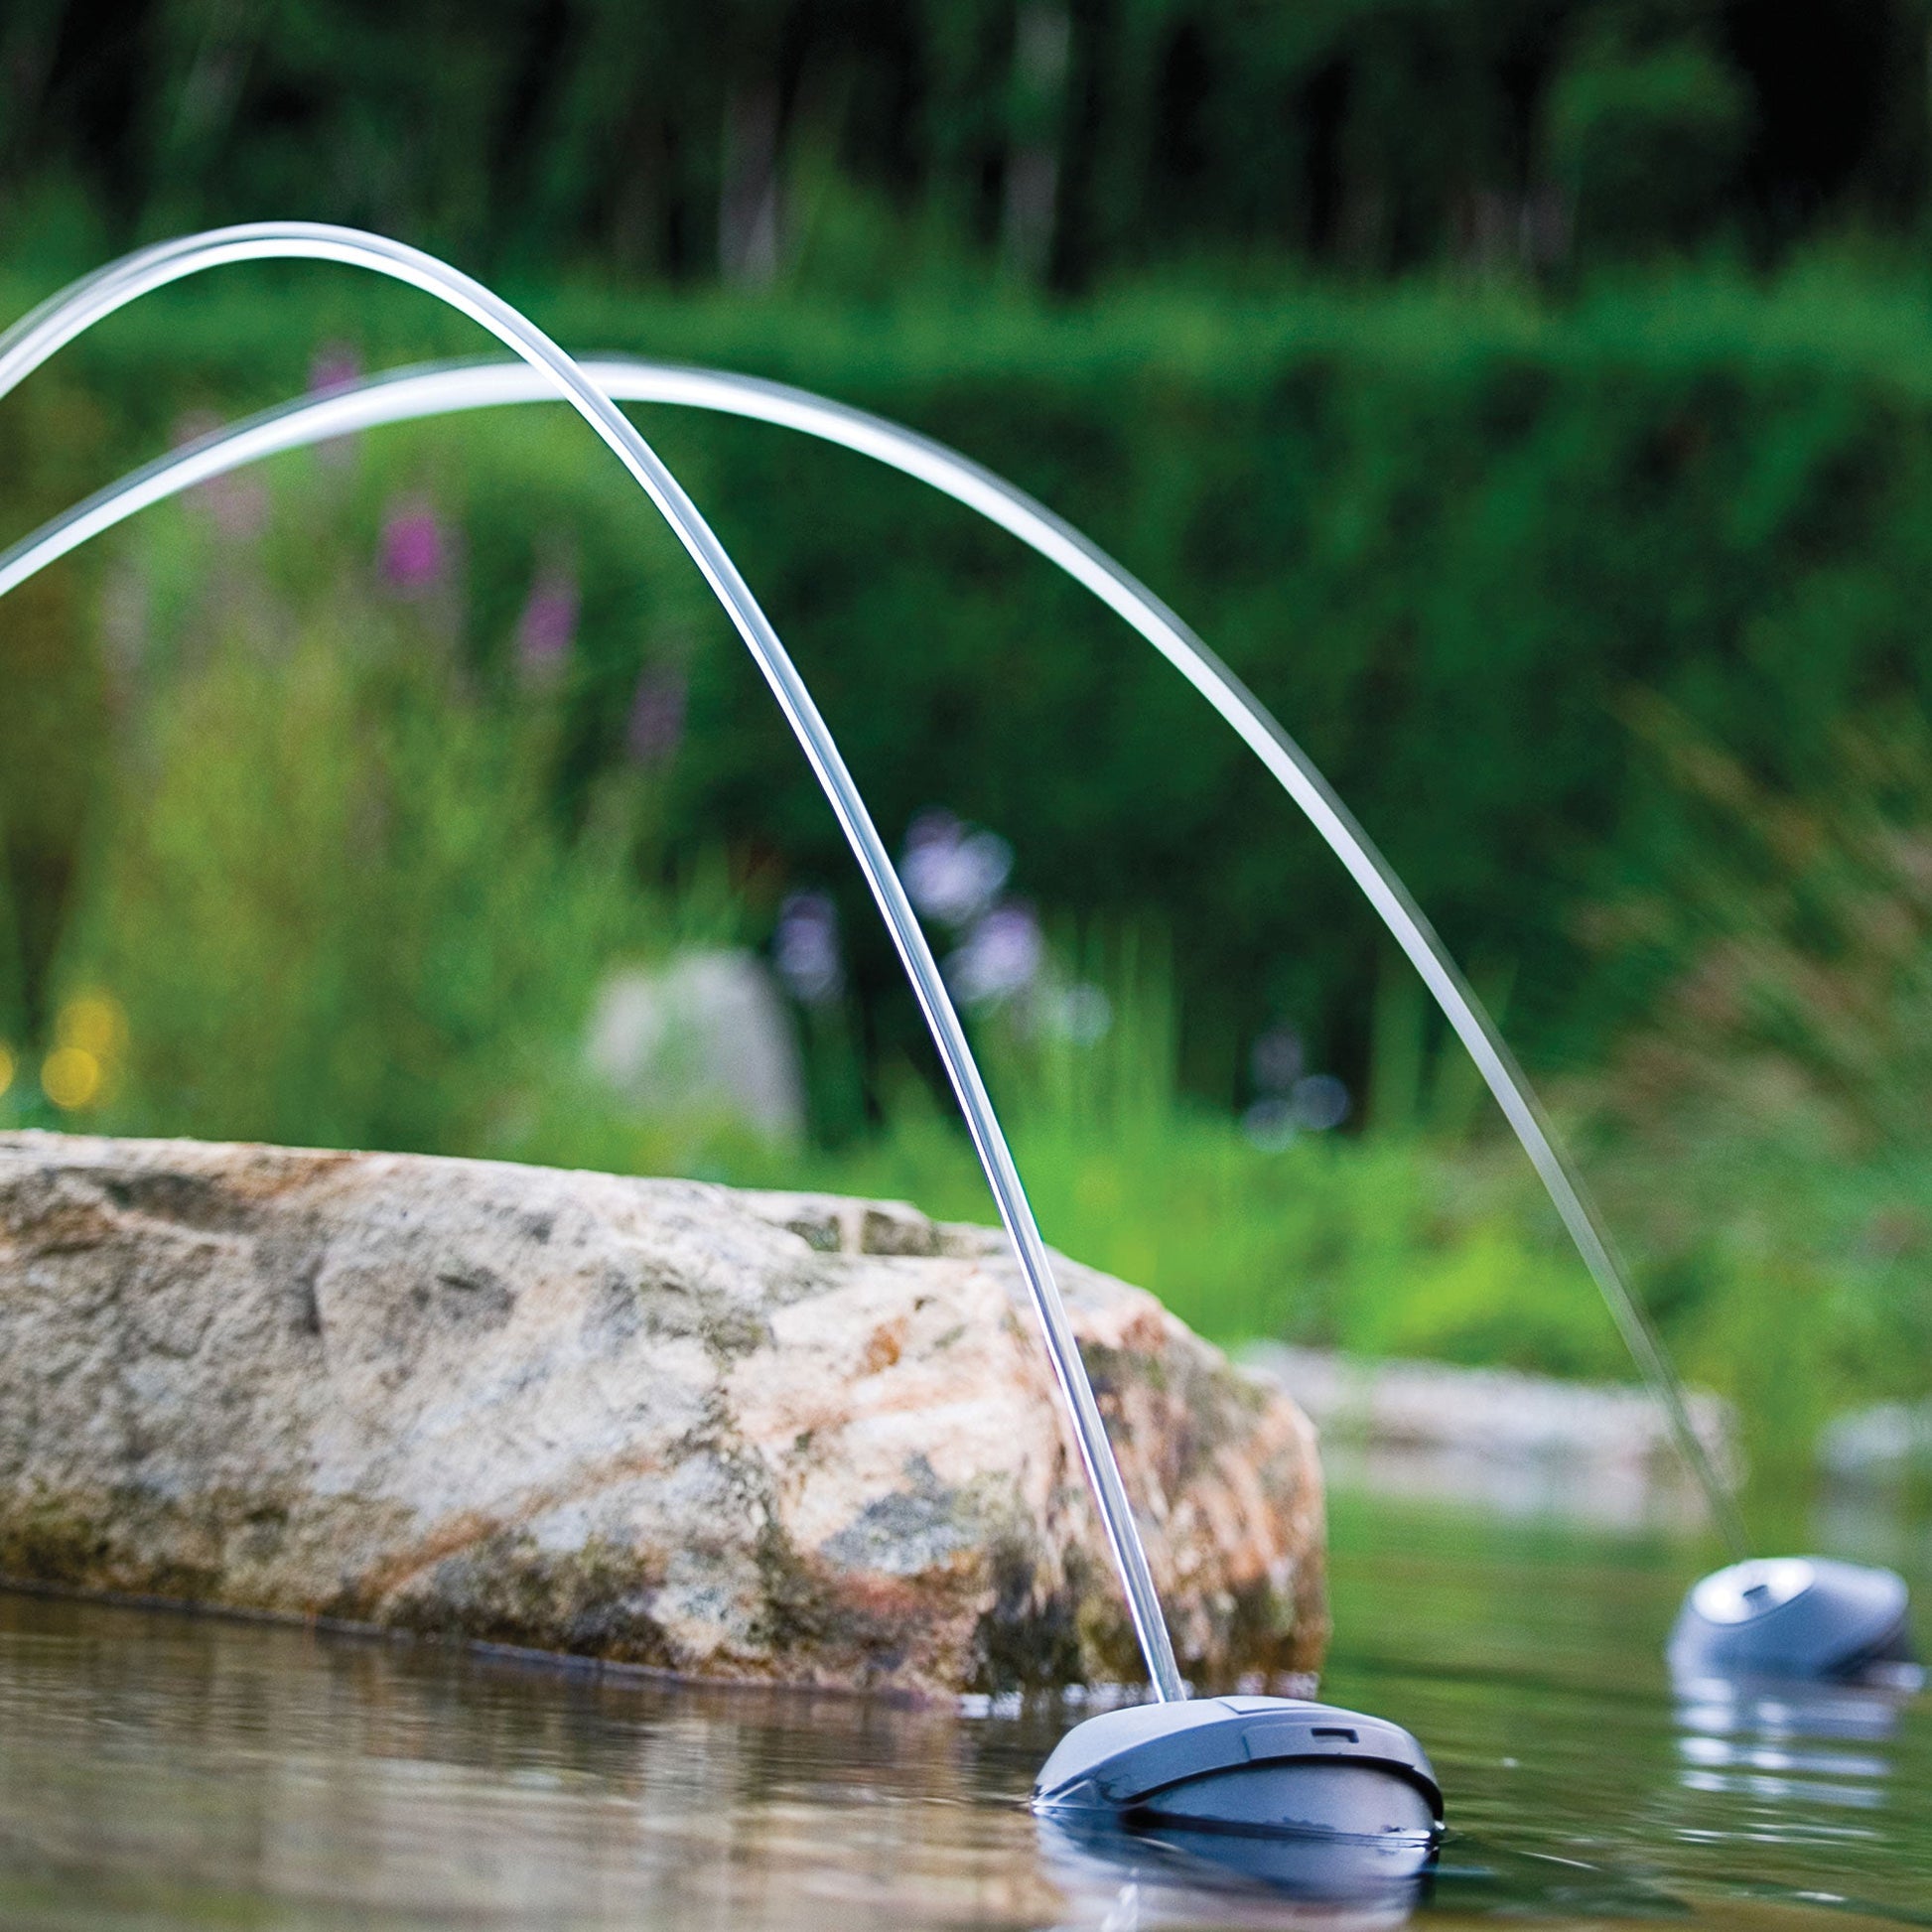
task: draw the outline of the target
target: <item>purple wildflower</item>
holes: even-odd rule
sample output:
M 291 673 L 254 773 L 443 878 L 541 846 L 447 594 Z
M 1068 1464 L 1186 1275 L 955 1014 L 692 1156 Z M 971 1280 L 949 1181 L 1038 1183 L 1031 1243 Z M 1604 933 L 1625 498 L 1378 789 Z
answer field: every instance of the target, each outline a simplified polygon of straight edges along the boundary
M 311 360 L 308 379 L 308 392 L 313 396 L 324 396 L 351 387 L 360 379 L 363 367 L 359 352 L 352 344 L 335 340 L 319 346 Z
M 265 481 L 253 472 L 233 472 L 208 479 L 188 493 L 187 502 L 207 514 L 222 537 L 235 541 L 255 536 L 266 526 L 270 511 L 270 498 Z M 196 411 L 183 414 L 173 426 L 171 441 L 178 450 L 198 442 L 221 428 L 221 419 L 209 412 Z
M 774 936 L 773 961 L 780 978 L 795 998 L 807 1006 L 820 1006 L 838 997 L 844 984 L 837 911 L 834 901 L 822 892 L 802 892 L 789 895 L 782 903 Z
M 1348 1089 L 1338 1077 L 1326 1074 L 1315 1074 L 1297 1081 L 1289 1099 L 1297 1125 L 1314 1131 L 1326 1131 L 1338 1126 L 1347 1118 L 1351 1103 Z
M 381 573 L 393 589 L 405 597 L 420 597 L 434 590 L 443 581 L 448 561 L 448 544 L 443 526 L 429 500 L 416 496 L 392 506 L 381 531 Z
M 1114 1018 L 1112 1003 L 1102 988 L 1086 981 L 1055 988 L 1043 1005 L 1042 1022 L 1050 1034 L 1075 1045 L 1090 1046 L 1102 1039 L 1112 1029 Z
M 1277 1025 L 1261 1035 L 1251 1048 L 1250 1065 L 1254 1085 L 1264 1095 L 1286 1094 L 1302 1078 L 1305 1067 L 1305 1049 L 1300 1035 L 1291 1026 Z
M 937 807 L 919 813 L 908 830 L 900 868 L 908 895 L 921 912 L 959 930 L 971 925 L 991 907 L 1012 872 L 1013 854 L 1010 845 L 993 833 L 970 827 L 949 811 Z
M 311 359 L 307 390 L 312 397 L 323 397 L 353 387 L 360 379 L 363 369 L 360 353 L 352 344 L 337 341 L 322 345 Z M 351 459 L 358 439 L 352 436 L 334 438 L 318 446 L 317 457 L 327 468 L 339 468 Z
M 1044 962 L 1044 942 L 1034 910 L 1021 902 L 1011 901 L 996 906 L 977 922 L 965 942 L 946 962 L 947 977 L 957 996 L 968 1006 L 990 1006 L 1032 989 Z
M 539 574 L 532 588 L 517 626 L 517 656 L 520 673 L 527 685 L 553 684 L 561 673 L 575 639 L 581 608 L 581 597 L 576 574 L 567 568 L 549 568 Z
M 1257 1101 L 1247 1109 L 1242 1118 L 1242 1131 L 1252 1145 L 1263 1152 L 1277 1153 L 1291 1145 L 1297 1136 L 1299 1126 L 1293 1106 L 1284 1098 L 1274 1096 Z
M 675 754 L 683 735 L 688 687 L 682 670 L 669 667 L 647 668 L 637 683 L 626 728 L 625 747 L 631 761 L 646 768 L 666 761 Z
M 211 411 L 199 409 L 184 412 L 176 418 L 171 428 L 170 439 L 172 448 L 180 450 L 201 441 L 221 428 L 223 418 Z

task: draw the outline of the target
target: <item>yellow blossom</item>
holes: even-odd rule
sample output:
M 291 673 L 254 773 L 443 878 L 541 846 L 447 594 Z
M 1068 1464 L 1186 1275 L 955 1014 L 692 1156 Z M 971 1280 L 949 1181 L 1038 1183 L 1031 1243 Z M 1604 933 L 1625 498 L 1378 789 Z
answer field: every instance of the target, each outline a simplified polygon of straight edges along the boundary
M 78 1046 L 63 1045 L 47 1056 L 42 1069 L 42 1085 L 49 1099 L 63 1110 L 71 1111 L 83 1108 L 96 1098 L 102 1085 L 102 1065 L 96 1055 Z

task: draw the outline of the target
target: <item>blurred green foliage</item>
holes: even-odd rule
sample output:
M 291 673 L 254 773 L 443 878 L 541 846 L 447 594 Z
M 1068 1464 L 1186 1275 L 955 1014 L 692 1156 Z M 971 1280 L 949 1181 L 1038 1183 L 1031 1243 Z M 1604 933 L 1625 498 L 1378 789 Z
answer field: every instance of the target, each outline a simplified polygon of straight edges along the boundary
M 479 268 L 576 267 L 760 282 L 998 272 L 1073 291 L 1121 270 L 1205 259 L 1303 262 L 1368 273 L 1446 262 L 1546 272 L 1630 252 L 1720 242 L 1768 252 L 1851 221 L 1906 238 L 1922 231 L 1926 186 L 1926 0 L 1797 9 L 1766 0 L 1311 0 L 1287 7 L 1237 0 L 508 0 L 381 9 L 347 0 L 15 0 L 0 21 L 0 216 L 17 236 L 52 249 L 261 216 L 315 216 L 371 225 L 465 254 Z
M 595 483 L 578 504 L 572 425 L 506 416 L 448 467 L 428 429 L 285 461 L 269 489 L 240 478 L 147 516 L 100 569 L 98 621 L 72 638 L 112 730 L 37 1030 L 3 1035 L 20 1056 L 9 1116 L 124 1129 L 477 1154 L 909 1197 L 936 1214 L 984 1219 L 989 1203 L 967 1144 L 906 1051 L 880 1035 L 863 985 L 808 1020 L 821 1099 L 871 1090 L 871 1120 L 849 1108 L 813 1150 L 780 1151 L 719 1123 L 638 1118 L 588 1073 L 582 1049 L 592 995 L 614 963 L 759 927 L 796 862 L 769 846 L 729 845 L 724 878 L 698 890 L 680 851 L 679 767 L 702 757 L 703 711 L 663 762 L 599 740 L 601 713 L 672 646 L 702 664 L 676 563 L 660 546 L 627 560 Z M 1627 694 L 1601 729 L 1632 748 L 1646 808 L 1617 893 L 1587 901 L 1575 919 L 1610 1008 L 1605 1058 L 1558 1090 L 1667 1332 L 1693 1374 L 1738 1398 L 1762 1472 L 1786 1470 L 1830 1410 L 1862 1397 L 1920 1393 L 1932 1326 L 1922 1262 L 1932 1231 L 1918 1096 L 1932 1024 L 1921 954 L 1932 915 L 1932 738 L 1894 705 L 1827 735 L 1832 775 L 1807 788 L 1724 750 L 1673 704 Z M 1181 950 L 1143 904 L 1137 920 L 1106 904 L 1059 921 L 1053 987 L 1099 988 L 1111 1025 L 1069 1031 L 1050 1000 L 997 1007 L 976 1025 L 989 1075 L 1049 1238 L 1081 1259 L 1150 1285 L 1204 1333 L 1234 1343 L 1254 1334 L 1577 1374 L 1622 1373 L 1622 1346 L 1515 1151 L 1486 1132 L 1460 1050 L 1441 1040 L 1405 967 L 1370 948 L 1366 1135 L 1264 1133 L 1182 1079 Z M 579 573 L 581 625 L 566 659 L 532 664 L 522 643 L 529 591 L 567 530 Z M 398 582 L 397 526 L 431 504 L 442 536 L 432 564 Z M 603 597 L 624 620 L 600 645 L 589 615 Z M 62 1053 L 98 1068 L 99 1084 L 70 1086 Z M 544 533 L 510 547 L 518 509 Z
M 1640 989 L 1641 1024 L 1628 1027 L 1600 1070 L 1579 1087 L 1612 1208 L 1640 1227 L 1654 1294 L 1686 1338 L 1747 1400 L 1760 1463 L 1799 1460 L 1818 1421 L 1851 1390 L 1920 1395 L 1932 1355 L 1932 1131 L 1922 1099 L 1932 1063 L 1932 738 L 1921 710 L 1888 703 L 1838 720 L 1830 773 L 1798 786 L 1754 767 L 1654 698 L 1629 706 L 1629 722 L 1657 764 L 1657 795 L 1682 807 L 1652 872 L 1591 912 L 1589 935 Z
M 105 1117 L 124 1129 L 233 1139 L 455 1152 L 500 1147 L 581 1029 L 598 969 L 634 930 L 638 914 L 621 843 L 595 821 L 571 840 L 554 823 L 533 745 L 469 700 L 417 630 L 352 609 L 264 652 L 254 639 L 221 637 L 207 661 L 157 704 L 142 754 L 130 763 L 68 966 L 79 985 L 110 988 L 125 1010 L 130 1045 Z
M 58 946 L 79 853 L 79 830 L 108 763 L 103 694 L 81 576 L 71 567 L 56 567 L 15 593 L 0 618 L 0 1040 L 19 1039 L 45 1020 L 38 996 Z M 57 512 L 85 490 L 109 437 L 99 404 L 58 376 L 0 401 L 0 517 L 21 530 Z
M 1577 944 L 1571 912 L 1645 869 L 1671 823 L 1616 712 L 1627 689 L 1652 689 L 1769 773 L 1796 782 L 1829 766 L 1835 718 L 1877 697 L 1918 698 L 1929 666 L 1920 615 L 1932 590 L 1932 372 L 1923 296 L 1903 285 L 1850 285 L 1821 266 L 1765 292 L 1722 275 L 1608 288 L 1567 311 L 1435 289 L 1359 298 L 1312 292 L 1252 306 L 1147 293 L 1076 322 L 1015 304 L 955 315 L 913 308 L 867 322 L 812 306 L 629 303 L 578 291 L 537 303 L 565 341 L 715 360 L 801 381 L 930 430 L 1015 478 L 1094 534 L 1188 618 L 1310 748 L 1461 954 L 1513 976 L 1516 1037 L 1541 1064 L 1588 1063 L 1630 1012 L 1631 985 Z M 1186 1085 L 1223 1104 L 1241 1099 L 1246 1041 L 1286 1018 L 1356 1087 L 1367 1080 L 1379 941 L 1344 875 L 1195 695 L 1105 613 L 1000 535 L 899 478 L 780 432 L 652 410 L 645 427 L 686 476 L 797 654 L 889 833 L 940 801 L 1014 840 L 1029 893 L 1065 912 L 1129 922 L 1156 910 L 1173 932 Z M 543 555 L 575 555 L 584 593 L 557 784 L 567 805 L 619 759 L 637 677 L 654 664 L 689 687 L 684 742 L 657 794 L 665 850 L 724 844 L 767 910 L 787 885 L 840 892 L 875 1061 L 917 1040 L 917 1024 L 817 790 L 745 656 L 619 472 L 561 412 L 526 411 L 370 437 L 356 474 L 367 546 L 387 492 L 426 489 L 462 538 L 466 651 L 493 662 Z M 399 299 L 374 303 L 363 337 L 347 277 L 193 289 L 113 325 L 74 358 L 129 459 L 159 441 L 157 396 L 227 411 L 287 393 L 330 341 L 364 341 L 372 362 L 464 342 Z M 63 875 L 49 868 L 20 899 L 30 929 L 50 925 Z M 61 457 L 58 439 L 20 437 L 20 475 Z M 88 677 L 84 631 L 75 631 L 58 677 Z
M 1923 871 L 1932 752 L 1899 721 L 1924 701 L 1932 563 L 1932 304 L 1917 281 L 1870 279 L 1819 255 L 1768 285 L 1727 269 L 1600 279 L 1564 301 L 1445 282 L 1365 292 L 1147 285 L 1098 307 L 655 297 L 536 283 L 530 306 L 566 343 L 724 362 L 819 387 L 956 442 L 1080 522 L 1188 617 L 1311 748 L 1563 1093 L 1665 1328 L 1692 1371 L 1744 1403 L 1762 1467 L 1799 1452 L 1826 1410 L 1863 1394 L 1922 1394 L 1932 1323 L 1925 1282 Z M 168 508 L 0 606 L 0 1036 L 20 1057 L 11 1117 L 476 1153 L 909 1195 L 939 1214 L 983 1214 L 985 1197 L 835 828 L 753 671 L 663 532 L 578 424 L 530 410 L 376 435 Z M 1045 569 L 907 483 L 774 432 L 650 412 L 646 426 L 715 519 L 819 692 L 889 837 L 941 802 L 1013 840 L 1021 889 L 1083 933 L 1118 1024 L 1082 1053 L 1001 1016 L 983 1039 L 1050 1239 L 1152 1286 L 1200 1326 L 1591 1374 L 1620 1371 L 1616 1338 L 1513 1157 L 1480 1137 L 1481 1098 L 1332 861 L 1177 678 Z M 472 344 L 410 299 L 309 273 L 234 277 L 123 317 L 0 409 L 0 501 L 18 530 L 209 412 L 278 401 L 345 348 L 374 366 Z M 784 1158 L 708 1123 L 637 1121 L 586 1080 L 579 1051 L 590 994 L 612 962 L 727 925 L 758 942 L 794 887 L 842 898 L 850 1001 L 810 1020 L 819 1146 Z M 1702 222 L 1748 160 L 1746 107 L 1712 56 L 1607 37 L 1556 99 L 1581 222 L 1640 192 L 1638 121 L 1696 205 L 1645 213 L 1627 245 Z M 1254 1035 L 1286 1020 L 1352 1088 L 1369 1132 L 1260 1145 L 1239 1126 Z M 550 578 L 573 587 L 568 651 L 539 671 L 518 636 Z M 434 521 L 441 562 L 422 586 L 390 582 L 385 547 L 408 516 Z M 111 1077 L 65 1112 L 37 1096 L 61 1052 L 94 1058 Z M 1136 965 L 1120 934 L 1173 935 Z M 642 751 L 644 693 L 665 698 Z
M 50 728 L 10 769 L 25 794 L 70 767 L 61 703 L 75 680 L 101 694 L 86 786 L 66 796 L 59 899 L 35 909 L 60 929 L 0 1035 L 23 1061 L 13 1100 L 33 1111 L 36 1062 L 48 1096 L 109 1128 L 306 1143 L 511 1155 L 569 1110 L 584 1083 L 578 1053 L 591 993 L 611 961 L 700 936 L 635 863 L 654 811 L 649 773 L 583 750 L 578 738 L 614 709 L 620 732 L 639 646 L 677 602 L 653 598 L 626 519 L 623 570 L 607 569 L 598 495 L 572 471 L 567 506 L 547 495 L 554 443 L 512 438 L 469 483 L 485 506 L 511 494 L 528 519 L 518 545 L 466 557 L 460 514 L 473 506 L 463 474 L 444 474 L 432 498 L 406 437 L 373 461 L 344 445 L 284 464 L 277 490 L 250 476 L 212 484 L 147 518 L 97 581 L 96 616 L 64 631 L 43 683 L 24 662 L 14 688 Z M 619 694 L 592 651 L 567 662 L 520 663 L 513 642 L 531 579 L 567 549 L 574 597 L 627 639 Z M 88 1054 L 75 1086 L 47 1071 L 63 1050 Z M 390 554 L 413 533 L 418 555 Z
M 1747 86 L 1717 53 L 1688 39 L 1645 48 L 1612 36 L 1600 38 L 1562 74 L 1550 103 L 1550 152 L 1557 177 L 1570 185 L 1578 224 L 1587 243 L 1622 252 L 1679 246 L 1712 228 L 1746 154 L 1752 106 Z
M 1716 818 L 1678 842 L 1670 897 L 1600 908 L 1595 936 L 1627 968 L 1650 976 L 1654 1005 L 1618 1038 L 1604 1067 L 1562 1081 L 1553 1097 L 1654 1314 L 1686 1374 L 1734 1403 L 1755 1491 L 1765 1501 L 1803 1491 L 1819 1428 L 1836 1412 L 1867 1401 L 1923 1399 L 1932 1355 L 1932 1152 L 1921 1101 L 1932 1023 L 1924 963 L 1932 806 L 1932 744 L 1921 723 L 1890 717 L 1850 745 L 1851 778 L 1808 798 L 1757 785 L 1708 743 L 1675 742 L 1677 794 Z M 1231 1345 L 1266 1334 L 1372 1356 L 1415 1356 L 1613 1379 L 1630 1373 L 1624 1347 L 1519 1151 L 1490 1116 L 1470 1132 L 1455 1127 L 1469 1066 L 1455 1045 L 1405 1051 L 1398 1034 L 1412 1007 L 1378 1029 L 1378 1051 L 1418 1079 L 1407 1129 L 1272 1138 L 1180 1091 L 1174 1077 L 1174 1017 L 1164 952 L 1140 949 L 1130 944 L 1066 953 L 1109 990 L 1116 1024 L 1090 1042 L 1071 1041 L 1023 1004 L 981 1025 L 978 1041 L 1041 1225 L 1061 1249 L 1155 1290 L 1198 1330 Z M 862 1143 L 803 1164 L 765 1161 L 728 1170 L 754 1179 L 915 1200 L 938 1215 L 987 1220 L 986 1192 L 963 1137 L 918 1082 L 892 1087 L 880 1129 Z

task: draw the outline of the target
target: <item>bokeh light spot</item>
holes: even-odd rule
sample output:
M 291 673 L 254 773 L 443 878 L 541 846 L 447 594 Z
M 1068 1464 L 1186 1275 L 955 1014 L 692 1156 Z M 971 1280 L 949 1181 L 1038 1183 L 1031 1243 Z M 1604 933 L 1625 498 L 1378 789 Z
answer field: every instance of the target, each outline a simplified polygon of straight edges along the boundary
M 56 1024 L 56 1040 L 59 1047 L 76 1049 L 98 1061 L 107 1059 L 125 1045 L 127 1031 L 125 1015 L 119 1004 L 106 994 L 81 995 L 67 1003 L 61 1011 Z
M 85 1108 L 98 1095 L 102 1082 L 102 1066 L 96 1055 L 78 1046 L 65 1045 L 59 1047 L 47 1057 L 42 1070 L 42 1084 L 49 1100 L 66 1112 Z

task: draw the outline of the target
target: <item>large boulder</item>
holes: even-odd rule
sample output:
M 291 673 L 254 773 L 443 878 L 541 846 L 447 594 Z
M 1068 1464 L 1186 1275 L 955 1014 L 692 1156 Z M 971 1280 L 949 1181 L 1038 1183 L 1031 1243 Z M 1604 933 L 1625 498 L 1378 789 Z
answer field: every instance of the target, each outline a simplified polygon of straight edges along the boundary
M 906 1207 L 457 1160 L 0 1134 L 0 1577 L 574 1652 L 709 1676 L 945 1693 L 1140 1675 L 1124 1612 L 1016 1268 L 988 1230 L 937 1226 Z M 1059 1278 L 1146 1535 L 1184 1668 L 1205 1684 L 1280 1680 L 1314 1668 L 1324 1640 L 1321 1492 L 1311 1428 L 1289 1399 L 1244 1376 L 1142 1292 L 1068 1263 Z

